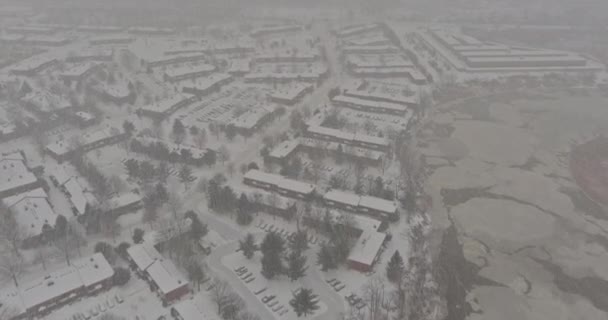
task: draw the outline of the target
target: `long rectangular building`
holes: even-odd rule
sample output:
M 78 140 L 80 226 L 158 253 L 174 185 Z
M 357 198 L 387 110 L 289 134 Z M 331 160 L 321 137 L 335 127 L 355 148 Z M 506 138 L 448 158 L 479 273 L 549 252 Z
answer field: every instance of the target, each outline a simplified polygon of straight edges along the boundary
M 286 178 L 280 175 L 265 172 L 254 169 L 247 172 L 244 177 L 244 183 L 253 186 L 277 192 L 288 197 L 304 199 L 310 199 L 313 195 L 315 191 L 315 185 Z
M 308 125 L 305 135 L 312 138 L 341 143 L 348 145 L 376 150 L 387 151 L 390 147 L 389 141 L 385 138 L 367 135 L 359 133 L 352 133 L 346 132 L 336 129 L 313 125 Z
M 377 218 L 393 220 L 397 217 L 397 205 L 394 201 L 386 200 L 381 198 L 369 196 L 363 196 L 348 192 L 337 190 L 329 190 L 323 197 L 324 203 L 328 206 L 357 213 L 369 215 Z
M 73 260 L 70 265 L 50 272 L 42 276 L 21 284 L 18 288 L 8 286 L 0 292 L 0 315 L 5 313 L 9 316 L 8 320 L 25 319 L 42 319 L 53 310 L 89 295 L 96 294 L 111 287 L 114 270 L 101 253 L 96 253 L 91 256 Z
M 138 110 L 141 115 L 161 120 L 166 118 L 172 114 L 179 109 L 190 105 L 198 99 L 197 96 L 190 94 L 179 94 L 172 97 L 162 101 L 153 104 L 147 105 L 142 107 Z

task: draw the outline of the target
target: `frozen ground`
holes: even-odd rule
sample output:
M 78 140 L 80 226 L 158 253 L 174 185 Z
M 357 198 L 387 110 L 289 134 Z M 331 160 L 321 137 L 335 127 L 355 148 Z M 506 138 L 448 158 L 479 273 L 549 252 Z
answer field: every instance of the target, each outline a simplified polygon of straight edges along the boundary
M 608 288 L 608 212 L 590 212 L 588 203 L 572 180 L 567 165 L 567 154 L 573 142 L 586 140 L 598 133 L 607 133 L 608 113 L 606 98 L 595 94 L 577 96 L 548 91 L 546 95 L 513 94 L 511 99 L 500 97 L 475 98 L 442 107 L 423 131 L 423 140 L 431 142 L 423 149 L 433 166 L 426 189 L 433 195 L 433 223 L 436 230 L 444 229 L 452 222 L 456 227 L 466 261 L 473 262 L 475 275 L 467 300 L 473 307 L 467 319 L 520 319 L 524 320 L 565 319 L 607 319 L 608 303 L 605 293 Z

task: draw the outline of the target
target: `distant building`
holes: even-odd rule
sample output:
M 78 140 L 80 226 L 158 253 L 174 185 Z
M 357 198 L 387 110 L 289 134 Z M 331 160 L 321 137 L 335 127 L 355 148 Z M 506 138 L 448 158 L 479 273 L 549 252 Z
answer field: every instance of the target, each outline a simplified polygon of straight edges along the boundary
M 257 28 L 253 29 L 249 34 L 253 37 L 258 37 L 277 34 L 302 31 L 303 27 L 300 25 L 273 25 L 271 26 L 264 26 Z
M 209 74 L 216 70 L 215 66 L 208 64 L 202 64 L 195 66 L 183 66 L 171 68 L 166 69 L 164 75 L 164 80 L 170 82 L 175 82 L 189 79 L 193 79 L 201 77 Z
M 217 92 L 225 85 L 230 83 L 234 80 L 233 77 L 228 74 L 219 73 L 215 73 L 208 76 L 204 78 L 195 79 L 192 84 L 187 84 L 182 87 L 182 91 L 187 94 L 191 94 L 195 95 L 199 97 L 211 94 L 212 93 Z
M 70 141 L 63 139 L 50 144 L 45 147 L 45 151 L 55 159 L 60 162 L 64 161 L 76 154 L 80 154 L 109 145 L 117 143 L 127 138 L 127 134 L 121 131 L 120 129 L 108 126 L 89 132 Z
M 304 199 L 311 199 L 315 191 L 315 186 L 311 184 L 289 179 L 276 174 L 268 173 L 256 169 L 247 171 L 244 177 L 244 182 L 245 184 L 277 192 L 280 194 L 293 198 Z
M 347 132 L 336 129 L 313 125 L 309 125 L 306 130 L 305 136 L 312 138 L 328 141 L 341 143 L 352 146 L 382 151 L 387 152 L 390 148 L 390 144 L 388 139 L 382 137 L 372 136 L 364 134 Z
M 369 196 L 361 196 L 354 193 L 337 190 L 329 190 L 323 197 L 324 203 L 328 206 L 339 209 L 367 215 L 384 220 L 384 219 L 393 220 L 397 219 L 398 210 L 397 212 L 398 206 L 394 201 L 386 200 L 381 198 Z
M 179 94 L 172 97 L 153 104 L 147 105 L 140 108 L 139 112 L 141 115 L 156 119 L 161 120 L 165 119 L 179 109 L 190 105 L 198 99 L 196 95 L 188 94 Z
M 103 82 L 88 88 L 95 94 L 104 101 L 113 103 L 117 105 L 121 105 L 134 102 L 135 98 L 135 92 L 131 90 L 130 86 L 125 83 L 118 83 L 110 84 Z
M 49 68 L 58 64 L 59 63 L 58 59 L 41 56 L 35 56 L 25 60 L 18 63 L 11 68 L 11 72 L 15 75 L 26 76 L 34 76 L 45 69 Z
M 131 36 L 127 35 L 109 35 L 107 36 L 103 36 L 95 37 L 90 39 L 89 42 L 92 45 L 126 45 L 134 41 L 136 39 Z
M 237 131 L 239 133 L 245 136 L 250 136 L 257 131 L 262 127 L 272 121 L 276 115 L 277 110 L 278 108 L 276 106 L 268 105 L 257 107 L 246 111 L 242 114 L 230 121 L 228 125 L 233 125 Z
M 293 105 L 300 101 L 304 95 L 313 91 L 313 86 L 309 84 L 297 84 L 284 88 L 277 89 L 268 95 L 270 99 L 273 102 L 279 103 L 287 105 Z
M 136 211 L 140 209 L 142 205 L 142 197 L 138 194 L 132 192 L 128 192 L 114 197 L 107 200 L 107 205 L 106 210 L 104 214 L 109 214 L 115 217 L 119 216 L 123 214 Z
M 113 57 L 113 51 L 109 49 L 105 50 L 96 50 L 91 49 L 87 50 L 77 51 L 70 55 L 66 58 L 66 62 L 73 63 L 93 61 L 100 62 L 108 62 L 112 61 Z
M 101 65 L 97 63 L 93 62 L 86 62 L 84 63 L 80 63 L 73 66 L 67 70 L 63 72 L 59 73 L 59 78 L 68 84 L 73 82 L 77 83 L 83 81 L 101 67 Z

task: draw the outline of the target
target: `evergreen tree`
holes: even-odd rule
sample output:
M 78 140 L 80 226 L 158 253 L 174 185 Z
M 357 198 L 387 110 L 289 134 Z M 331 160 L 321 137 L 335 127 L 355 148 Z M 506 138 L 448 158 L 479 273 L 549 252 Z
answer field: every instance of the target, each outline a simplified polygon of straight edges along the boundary
M 130 136 L 131 136 L 135 129 L 135 127 L 133 123 L 127 120 L 126 119 L 123 123 L 123 129 L 126 134 Z
M 300 230 L 295 233 L 295 234 L 289 241 L 290 249 L 293 251 L 303 252 L 309 248 L 308 241 L 308 233 L 304 230 Z
M 248 233 L 244 239 L 244 240 L 239 241 L 239 248 L 247 259 L 251 259 L 255 253 L 258 249 L 254 236 L 250 233 Z
M 290 304 L 294 310 L 298 317 L 304 315 L 305 317 L 319 309 L 318 301 L 318 296 L 313 293 L 312 289 L 306 289 L 302 288 L 293 294 L 293 298 L 290 300 Z
M 186 129 L 183 124 L 179 119 L 175 119 L 172 130 L 173 136 L 175 140 L 177 143 L 181 143 L 185 137 L 186 131 Z
M 186 165 L 184 165 L 180 171 L 179 174 L 180 181 L 184 184 L 186 190 L 189 184 L 190 183 L 191 183 L 194 178 L 192 174 L 192 171 L 190 167 Z
M 317 263 L 321 266 L 321 270 L 325 272 L 331 269 L 335 269 L 337 268 L 337 264 L 335 259 L 334 256 L 333 250 L 328 245 L 324 244 L 323 244 L 320 249 L 317 255 Z
M 206 235 L 207 235 L 208 231 L 208 226 L 200 221 L 200 219 L 195 215 L 191 220 L 191 225 L 190 234 L 193 240 L 198 241 Z
M 274 278 L 276 276 L 283 274 L 284 270 L 283 262 L 280 255 L 273 253 L 268 253 L 264 254 L 261 260 L 262 268 L 261 273 L 265 278 L 270 279 Z
M 289 254 L 287 261 L 288 266 L 287 267 L 287 275 L 291 281 L 299 280 L 297 279 L 304 277 L 307 269 L 306 262 L 306 256 L 303 255 L 301 251 L 294 250 Z
M 245 193 L 242 193 L 240 197 L 238 202 L 237 223 L 241 225 L 248 225 L 252 222 L 253 218 L 251 215 L 251 205 Z
M 284 268 L 282 259 L 282 255 L 285 249 L 284 241 L 281 236 L 274 232 L 269 232 L 271 233 L 267 233 L 261 245 L 261 250 L 263 255 L 262 260 L 262 275 L 268 279 L 272 279 L 274 277 L 283 273 L 284 272 Z
M 404 263 L 402 258 L 398 250 L 396 250 L 389 261 L 386 268 L 386 273 L 388 280 L 394 283 L 398 283 L 405 270 Z
M 139 228 L 135 228 L 133 234 L 132 239 L 135 244 L 139 244 L 143 242 L 144 230 L 143 230 Z
M 95 245 L 94 249 L 94 253 L 101 253 L 106 259 L 111 265 L 115 262 L 116 258 L 115 252 L 113 247 L 109 244 L 105 242 L 99 242 Z
M 195 261 L 192 261 L 187 265 L 186 270 L 187 271 L 189 280 L 194 284 L 196 284 L 199 291 L 200 291 L 200 287 L 201 283 L 205 278 L 205 275 L 203 270 L 201 266 Z

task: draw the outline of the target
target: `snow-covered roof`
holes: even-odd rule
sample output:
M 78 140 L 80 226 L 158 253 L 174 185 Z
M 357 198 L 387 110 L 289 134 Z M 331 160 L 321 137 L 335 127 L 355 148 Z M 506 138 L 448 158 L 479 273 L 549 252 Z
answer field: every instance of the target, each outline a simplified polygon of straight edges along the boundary
M 229 122 L 237 128 L 248 130 L 255 128 L 267 115 L 271 114 L 276 111 L 276 106 L 266 106 L 250 109 L 245 112 Z
M 96 143 L 122 134 L 121 130 L 117 128 L 108 125 L 103 127 L 102 127 L 84 134 L 78 139 L 77 143 L 70 143 L 72 142 L 65 139 L 59 140 L 46 146 L 46 149 L 57 155 L 64 155 L 74 151 L 82 147 L 86 147 L 92 145 Z
M 297 31 L 301 31 L 304 28 L 300 25 L 272 25 L 270 26 L 262 26 L 251 30 L 250 34 L 255 37 L 257 36 L 261 36 L 266 34 L 277 33 Z
M 303 194 L 308 194 L 314 191 L 315 186 L 311 184 L 291 179 L 286 178 L 276 174 L 268 173 L 256 169 L 252 169 L 245 174 L 244 178 L 247 179 L 253 180 L 272 185 L 285 190 L 292 191 Z
M 101 253 L 95 253 L 94 255 L 84 258 L 73 260 L 70 265 L 51 272 L 47 275 L 25 283 L 22 283 L 18 289 L 13 287 L 2 290 L 0 294 L 0 305 L 4 304 L 15 309 L 15 311 L 21 314 L 32 308 L 45 304 L 68 293 L 84 287 L 89 287 L 102 281 L 109 279 L 114 275 L 114 271 L 107 261 Z
M 69 199 L 77 213 L 81 215 L 86 213 L 87 205 L 93 205 L 97 203 L 97 200 L 93 194 L 82 186 L 84 184 L 78 181 L 81 179 L 75 178 L 71 178 L 63 185 L 69 195 Z
M 369 196 L 360 196 L 356 194 L 339 190 L 333 189 L 324 194 L 324 199 L 327 201 L 331 201 L 359 208 L 365 210 L 372 210 L 390 214 L 394 214 L 397 210 L 397 205 L 394 201 L 386 200 L 381 198 Z
M 159 288 L 162 293 L 165 294 L 169 293 L 185 285 L 188 283 L 178 271 L 174 264 L 170 260 L 164 259 L 160 253 L 155 249 L 153 245 L 146 242 L 132 246 L 127 249 L 127 252 L 133 261 L 140 270 L 147 272 L 151 279 Z
M 298 146 L 299 145 L 299 141 L 294 139 L 295 140 L 288 140 L 284 141 L 273 148 L 274 149 L 270 152 L 269 156 L 279 159 L 281 159 L 287 156 L 293 152 Z
M 376 232 L 377 231 L 364 230 L 362 234 L 355 245 L 352 249 L 349 255 L 348 260 L 370 266 L 373 264 L 383 244 L 386 237 L 386 233 Z
M 222 82 L 226 81 L 232 78 L 232 76 L 228 74 L 222 73 L 215 73 L 205 77 L 199 78 L 192 84 L 188 84 L 187 87 L 190 88 L 201 91 L 206 91 L 217 85 Z
M 339 190 L 334 189 L 329 191 L 324 195 L 324 199 L 328 201 L 332 201 L 352 206 L 358 206 L 360 200 L 360 196 L 356 194 Z
M 144 111 L 159 113 L 164 113 L 168 112 L 177 105 L 191 99 L 193 95 L 185 94 L 179 94 L 153 104 L 146 105 L 141 108 Z
M 379 27 L 379 25 L 375 23 L 371 23 L 367 24 L 363 24 L 353 25 L 347 26 L 343 28 L 336 31 L 336 33 L 339 37 L 343 37 L 350 36 L 355 34 L 367 32 L 375 30 Z
M 135 193 L 131 192 L 127 193 L 125 193 L 118 196 L 112 198 L 108 200 L 108 209 L 110 210 L 114 210 L 129 206 L 138 203 L 142 200 L 141 196 Z
M 282 88 L 272 91 L 269 95 L 271 98 L 291 101 L 296 99 L 303 94 L 306 90 L 310 90 L 313 86 L 311 84 L 297 83 L 286 88 Z
M 389 141 L 385 138 L 373 136 L 368 135 L 360 133 L 352 133 L 346 132 L 336 129 L 314 125 L 310 125 L 307 129 L 308 132 L 314 134 L 334 138 L 348 142 L 359 142 L 367 144 L 372 144 L 385 147 L 389 145 Z
M 3 199 L 3 202 L 9 209 L 13 213 L 18 224 L 26 236 L 36 236 L 40 234 L 44 225 L 54 226 L 57 216 L 51 207 L 48 201 L 48 196 L 42 188 L 38 188 L 33 190 L 32 190 Z
M 97 67 L 99 64 L 94 62 L 86 62 L 84 63 L 79 63 L 74 65 L 65 71 L 60 73 L 59 76 L 64 77 L 80 77 L 89 72 L 93 69 Z
M 401 104 L 393 103 L 389 102 L 375 101 L 354 97 L 343 95 L 338 95 L 332 98 L 332 102 L 336 103 L 340 103 L 347 104 L 364 107 L 366 108 L 383 110 L 384 109 L 388 110 L 392 110 L 400 112 L 405 112 L 409 108 Z
M 57 95 L 47 91 L 39 90 L 31 92 L 21 99 L 24 102 L 33 105 L 34 107 L 42 112 L 51 112 L 64 109 L 71 107 L 71 104 L 67 97 L 61 95 Z
M 250 72 L 251 68 L 251 58 L 245 58 L 241 59 L 233 59 L 230 61 L 230 65 L 227 71 L 229 73 L 246 73 Z
M 210 309 L 203 307 L 205 306 L 198 305 L 198 303 L 192 300 L 186 300 L 180 302 L 176 304 L 172 307 L 179 315 L 180 319 L 187 320 L 214 320 L 219 318 L 210 312 L 204 311 Z
M 395 202 L 376 197 L 368 196 L 361 196 L 359 204 L 360 207 L 366 208 L 387 213 L 395 213 L 397 210 L 397 206 Z
M 53 63 L 58 60 L 56 58 L 45 55 L 37 55 L 22 61 L 12 66 L 11 71 L 16 72 L 29 72 L 42 67 L 47 64 Z
M 37 180 L 36 176 L 32 173 L 26 165 L 25 160 L 19 152 L 4 155 L 0 155 L 0 193 L 26 185 L 35 183 Z
M 167 68 L 165 72 L 165 75 L 171 78 L 173 78 L 185 76 L 198 73 L 205 73 L 212 72 L 216 70 L 216 66 L 209 64 L 201 64 L 196 66 L 191 66 L 189 65 Z

